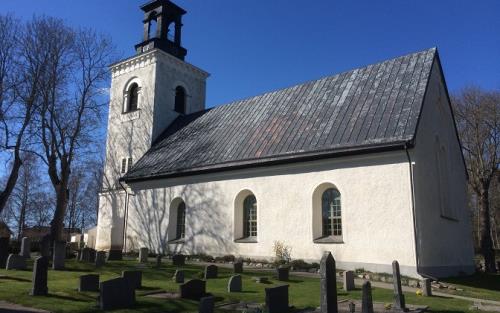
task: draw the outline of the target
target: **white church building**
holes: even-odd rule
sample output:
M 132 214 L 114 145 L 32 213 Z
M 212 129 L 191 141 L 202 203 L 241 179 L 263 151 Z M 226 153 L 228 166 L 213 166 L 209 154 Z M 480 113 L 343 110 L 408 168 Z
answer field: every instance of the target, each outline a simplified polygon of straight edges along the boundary
M 144 41 L 136 46 L 136 55 L 110 66 L 112 75 L 104 182 L 100 197 L 96 249 L 130 251 L 145 247 L 159 253 L 209 254 L 214 256 L 231 255 L 267 260 L 274 256 L 273 247 L 277 240 L 290 247 L 292 258 L 318 262 L 324 251 L 332 251 L 340 269 L 362 268 L 376 272 L 391 272 L 391 262 L 398 259 L 402 274 L 416 277 L 429 275 L 439 277 L 470 273 L 474 271 L 471 222 L 466 199 L 467 174 L 438 52 L 433 48 L 247 99 L 205 109 L 205 98 L 208 73 L 185 61 L 187 50 L 181 46 L 182 16 L 187 12 L 168 0 L 156 0 L 141 6 L 144 13 Z M 156 33 L 151 33 L 152 23 L 156 23 Z

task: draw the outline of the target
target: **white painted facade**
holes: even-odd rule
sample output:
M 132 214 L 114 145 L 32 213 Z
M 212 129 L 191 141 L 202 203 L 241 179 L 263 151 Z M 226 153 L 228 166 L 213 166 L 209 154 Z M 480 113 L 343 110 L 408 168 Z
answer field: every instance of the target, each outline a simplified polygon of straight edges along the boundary
M 120 159 L 131 156 L 135 161 L 147 151 L 153 141 L 177 116 L 173 110 L 174 88 L 180 84 L 189 92 L 188 113 L 204 109 L 206 73 L 159 50 L 153 50 L 112 66 L 112 80 L 104 190 L 101 194 L 96 248 L 100 250 L 117 249 L 136 250 L 144 246 L 153 251 L 164 253 L 181 252 L 187 254 L 204 253 L 216 256 L 230 254 L 258 259 L 272 258 L 274 241 L 281 241 L 292 248 L 292 258 L 318 262 L 324 251 L 332 251 L 340 268 L 347 269 L 362 268 L 376 272 L 391 272 L 391 261 L 398 259 L 403 274 L 416 277 L 423 273 L 437 276 L 452 275 L 473 270 L 470 222 L 465 199 L 466 176 L 454 127 L 453 120 L 438 64 L 433 67 L 432 78 L 417 133 L 416 147 L 408 150 L 347 156 L 312 162 L 306 162 L 143 182 L 121 187 L 115 183 L 120 176 Z M 342 242 L 330 243 L 318 243 L 314 241 L 321 233 L 320 193 L 329 187 L 336 187 L 341 194 L 342 218 Z M 255 242 L 241 242 L 243 198 L 251 193 L 257 198 L 258 235 Z M 435 172 L 434 152 L 436 135 L 446 148 L 447 154 L 446 170 L 441 170 L 449 189 L 440 192 L 438 176 Z M 122 114 L 127 87 L 133 81 L 137 81 L 140 87 L 139 113 L 135 116 Z M 172 241 L 176 236 L 176 208 L 182 200 L 186 205 L 186 234 L 184 240 Z M 441 205 L 446 202 L 455 214 L 454 220 L 441 216 Z M 442 193 L 449 195 L 446 201 L 439 197 Z

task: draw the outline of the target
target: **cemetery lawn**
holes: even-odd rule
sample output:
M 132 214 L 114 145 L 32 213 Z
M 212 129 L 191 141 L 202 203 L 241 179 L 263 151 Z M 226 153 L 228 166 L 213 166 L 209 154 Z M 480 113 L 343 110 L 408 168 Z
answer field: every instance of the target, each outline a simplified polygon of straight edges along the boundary
M 494 274 L 479 273 L 469 276 L 445 279 L 442 281 L 446 284 L 449 284 L 461 290 L 456 290 L 442 289 L 438 291 L 462 296 L 491 300 L 500 301 L 500 274 Z
M 76 290 L 79 276 L 91 273 L 99 273 L 101 281 L 120 276 L 122 270 L 143 270 L 143 288 L 136 291 L 136 305 L 132 309 L 124 310 L 117 310 L 112 312 L 167 312 L 178 313 L 197 312 L 198 302 L 178 299 L 172 300 L 153 298 L 144 295 L 161 291 L 177 292 L 179 287 L 170 279 L 173 275 L 175 268 L 165 261 L 159 269 L 153 267 L 153 261 L 148 265 L 140 265 L 135 261 L 113 261 L 97 271 L 92 264 L 79 263 L 73 260 L 66 260 L 66 271 L 55 271 L 49 270 L 48 277 L 49 297 L 33 297 L 28 295 L 31 285 L 31 264 L 28 271 L 12 271 L 0 270 L 0 299 L 5 301 L 55 312 L 101 312 L 96 306 L 96 298 L 99 293 L 88 292 L 80 293 Z M 232 274 L 230 270 L 223 268 L 219 268 L 219 278 L 207 281 L 207 291 L 216 296 L 217 304 L 235 301 L 249 301 L 263 303 L 265 298 L 264 288 L 280 284 L 273 278 L 273 273 L 255 272 L 244 272 L 243 277 L 243 293 L 227 293 L 227 281 Z M 290 287 L 289 292 L 290 304 L 299 309 L 319 306 L 319 296 L 320 290 L 319 279 L 295 276 L 291 274 L 289 283 Z M 468 312 L 472 303 L 467 301 L 440 297 L 424 297 L 405 293 L 407 304 L 429 305 L 431 312 Z M 392 290 L 373 288 L 373 301 L 388 303 L 392 303 Z M 186 278 L 199 278 L 203 270 L 202 266 L 186 265 L 184 269 Z M 361 299 L 361 293 L 360 289 L 347 293 L 342 291 L 339 284 L 339 299 Z M 251 278 L 256 276 L 263 277 L 269 277 L 271 284 L 257 284 Z M 477 286 L 472 290 L 478 290 L 476 296 L 483 294 L 489 297 L 499 290 L 487 291 Z M 215 309 L 219 313 L 229 311 Z

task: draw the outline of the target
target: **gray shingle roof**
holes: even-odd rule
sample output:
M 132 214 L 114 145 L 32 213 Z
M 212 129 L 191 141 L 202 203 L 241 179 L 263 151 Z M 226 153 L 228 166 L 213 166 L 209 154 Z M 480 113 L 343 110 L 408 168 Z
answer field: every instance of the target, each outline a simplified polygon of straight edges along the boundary
M 131 169 L 123 179 L 127 181 L 161 177 L 188 175 L 205 171 L 215 171 L 246 166 L 253 166 L 286 160 L 299 160 L 303 157 L 311 157 L 345 152 L 368 151 L 375 147 L 390 147 L 412 141 L 416 128 L 436 49 L 422 51 L 314 81 L 213 108 L 202 112 L 179 117 L 169 126 L 152 147 Z

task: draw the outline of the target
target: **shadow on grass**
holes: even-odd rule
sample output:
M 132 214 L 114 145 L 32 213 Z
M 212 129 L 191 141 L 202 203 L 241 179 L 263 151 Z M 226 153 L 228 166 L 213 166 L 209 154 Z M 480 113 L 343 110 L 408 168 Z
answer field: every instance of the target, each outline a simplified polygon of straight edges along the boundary
M 482 273 L 476 273 L 476 274 L 468 276 L 451 278 L 443 279 L 443 281 L 449 283 L 453 284 L 457 284 L 469 287 L 484 289 L 498 291 L 500 291 L 500 274 Z
M 74 297 L 61 295 L 49 293 L 46 297 L 50 298 L 54 298 L 58 299 L 71 301 L 78 302 L 89 302 L 86 300 Z
M 0 280 L 9 280 L 23 282 L 31 282 L 31 280 L 29 279 L 15 277 L 9 276 L 0 276 Z

